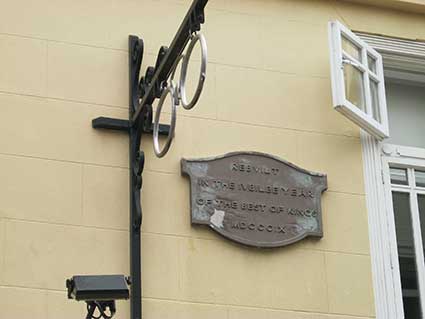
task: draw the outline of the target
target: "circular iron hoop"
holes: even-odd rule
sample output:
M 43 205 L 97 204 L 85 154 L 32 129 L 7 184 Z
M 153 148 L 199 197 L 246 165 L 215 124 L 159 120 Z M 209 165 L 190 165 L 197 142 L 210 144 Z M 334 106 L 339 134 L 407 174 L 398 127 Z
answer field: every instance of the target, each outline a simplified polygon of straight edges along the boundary
M 170 77 L 169 81 L 169 85 L 173 87 L 175 93 L 176 103 L 177 107 L 180 103 L 180 92 L 179 94 L 180 89 L 178 85 L 179 85 L 179 83 L 175 84 L 174 79 L 176 72 L 178 66 L 180 62 L 181 61 L 183 60 L 185 55 L 183 54 L 181 54 L 176 60 L 173 67 L 173 70 Z
M 178 102 L 176 98 L 173 81 L 170 86 L 165 87 L 163 91 L 159 100 L 155 115 L 153 129 L 153 141 L 154 151 L 157 157 L 161 158 L 167 153 L 171 145 L 174 135 L 176 123 L 176 109 Z M 171 119 L 169 133 L 166 141 L 164 145 L 162 150 L 160 149 L 159 140 L 159 124 L 160 116 L 165 99 L 169 93 L 172 99 L 171 112 Z
M 183 60 L 181 68 L 181 73 L 179 87 L 179 96 L 182 103 L 183 108 L 188 110 L 193 108 L 196 104 L 201 94 L 206 76 L 207 56 L 207 47 L 205 37 L 200 33 L 196 33 L 192 38 L 186 53 L 183 57 Z M 201 68 L 197 87 L 194 96 L 190 102 L 187 101 L 186 91 L 185 87 L 189 61 L 194 47 L 199 40 L 201 48 Z
M 173 70 L 170 77 L 170 81 L 173 81 L 174 79 L 177 68 L 181 60 L 184 59 L 185 55 L 184 54 L 180 54 L 177 58 L 172 68 Z

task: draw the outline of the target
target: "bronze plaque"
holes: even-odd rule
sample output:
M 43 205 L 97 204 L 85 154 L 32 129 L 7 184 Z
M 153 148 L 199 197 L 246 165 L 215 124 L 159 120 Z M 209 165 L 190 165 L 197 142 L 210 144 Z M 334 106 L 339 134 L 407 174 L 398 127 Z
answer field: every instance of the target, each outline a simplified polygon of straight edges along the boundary
M 323 237 L 322 226 L 321 195 L 327 188 L 327 175 L 307 171 L 272 155 L 255 152 L 235 152 L 212 158 L 196 159 L 181 159 L 182 174 L 187 174 L 190 178 L 191 190 L 191 224 L 202 224 L 207 225 L 220 234 L 229 239 L 246 245 L 258 247 L 277 247 L 287 245 L 298 241 L 308 236 Z

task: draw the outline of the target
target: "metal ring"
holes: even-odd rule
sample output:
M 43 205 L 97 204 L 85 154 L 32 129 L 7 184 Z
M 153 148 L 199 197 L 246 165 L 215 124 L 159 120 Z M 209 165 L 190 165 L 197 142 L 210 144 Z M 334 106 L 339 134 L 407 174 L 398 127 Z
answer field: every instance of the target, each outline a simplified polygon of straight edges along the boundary
M 189 110 L 195 106 L 201 94 L 206 76 L 207 54 L 207 47 L 205 37 L 200 33 L 196 33 L 192 39 L 190 43 L 186 53 L 183 58 L 181 69 L 181 73 L 179 87 L 179 95 L 182 103 L 182 107 Z M 197 41 L 201 42 L 200 43 L 202 56 L 201 59 L 201 70 L 200 74 L 197 88 L 193 97 L 190 102 L 187 101 L 185 85 L 189 61 L 191 55 L 194 47 Z
M 170 81 L 173 81 L 174 79 L 175 74 L 178 66 L 180 62 L 180 60 L 184 59 L 185 54 L 180 54 L 182 55 L 179 55 L 175 61 L 173 66 L 172 69 L 173 70 L 170 77 Z
M 160 98 L 158 104 L 155 115 L 153 129 L 153 141 L 154 151 L 157 157 L 161 158 L 167 153 L 171 145 L 174 135 L 176 123 L 176 112 L 177 100 L 175 95 L 174 86 L 173 84 L 164 88 Z M 171 114 L 171 120 L 168 137 L 162 150 L 160 149 L 159 142 L 159 123 L 162 107 L 166 98 L 169 93 L 172 99 Z
M 174 79 L 177 68 L 180 62 L 180 61 L 184 59 L 184 54 L 181 54 L 176 60 L 173 66 L 171 74 L 169 81 L 169 85 L 173 87 L 175 94 L 176 101 L 176 105 L 178 106 L 180 101 L 180 92 L 179 94 L 180 89 L 178 86 L 178 82 L 177 85 L 175 84 Z

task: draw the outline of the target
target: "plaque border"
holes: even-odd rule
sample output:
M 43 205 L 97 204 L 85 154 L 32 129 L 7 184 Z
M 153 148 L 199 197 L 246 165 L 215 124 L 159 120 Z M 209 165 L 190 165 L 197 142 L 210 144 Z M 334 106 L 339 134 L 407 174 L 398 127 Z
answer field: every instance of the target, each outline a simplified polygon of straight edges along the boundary
M 266 153 L 255 151 L 235 151 L 233 152 L 229 152 L 221 155 L 199 158 L 181 158 L 181 176 L 189 176 L 190 186 L 190 211 L 191 225 L 196 224 L 205 225 L 214 230 L 214 232 L 229 240 L 246 246 L 260 248 L 275 248 L 290 245 L 302 240 L 307 237 L 316 237 L 323 238 L 322 205 L 322 194 L 328 189 L 327 178 L 327 174 L 310 171 L 296 165 L 277 156 Z M 192 184 L 193 180 L 191 175 L 189 172 L 187 164 L 193 162 L 209 162 L 234 156 L 238 156 L 240 155 L 250 155 L 266 157 L 278 161 L 302 173 L 315 177 L 323 178 L 323 187 L 318 189 L 320 193 L 319 202 L 319 212 L 318 216 L 319 228 L 318 226 L 319 231 L 307 231 L 298 236 L 285 241 L 267 242 L 255 241 L 240 237 L 236 235 L 229 236 L 228 234 L 223 233 L 221 229 L 208 222 L 193 221 L 192 207 L 193 203 L 192 193 L 193 193 Z

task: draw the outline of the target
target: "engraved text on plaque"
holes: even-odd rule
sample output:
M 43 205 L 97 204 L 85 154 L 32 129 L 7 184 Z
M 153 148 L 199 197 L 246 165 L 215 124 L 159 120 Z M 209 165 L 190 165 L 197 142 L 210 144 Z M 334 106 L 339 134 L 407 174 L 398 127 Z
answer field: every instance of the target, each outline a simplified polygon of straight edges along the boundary
M 327 188 L 327 180 L 326 175 L 308 171 L 271 155 L 255 152 L 235 152 L 218 157 L 202 159 L 181 159 L 182 174 L 186 174 L 190 177 L 191 197 L 191 220 L 193 224 L 205 224 L 223 236 L 232 240 L 246 245 L 258 247 L 275 247 L 287 245 L 298 241 L 308 236 L 322 237 L 322 224 L 321 195 Z

